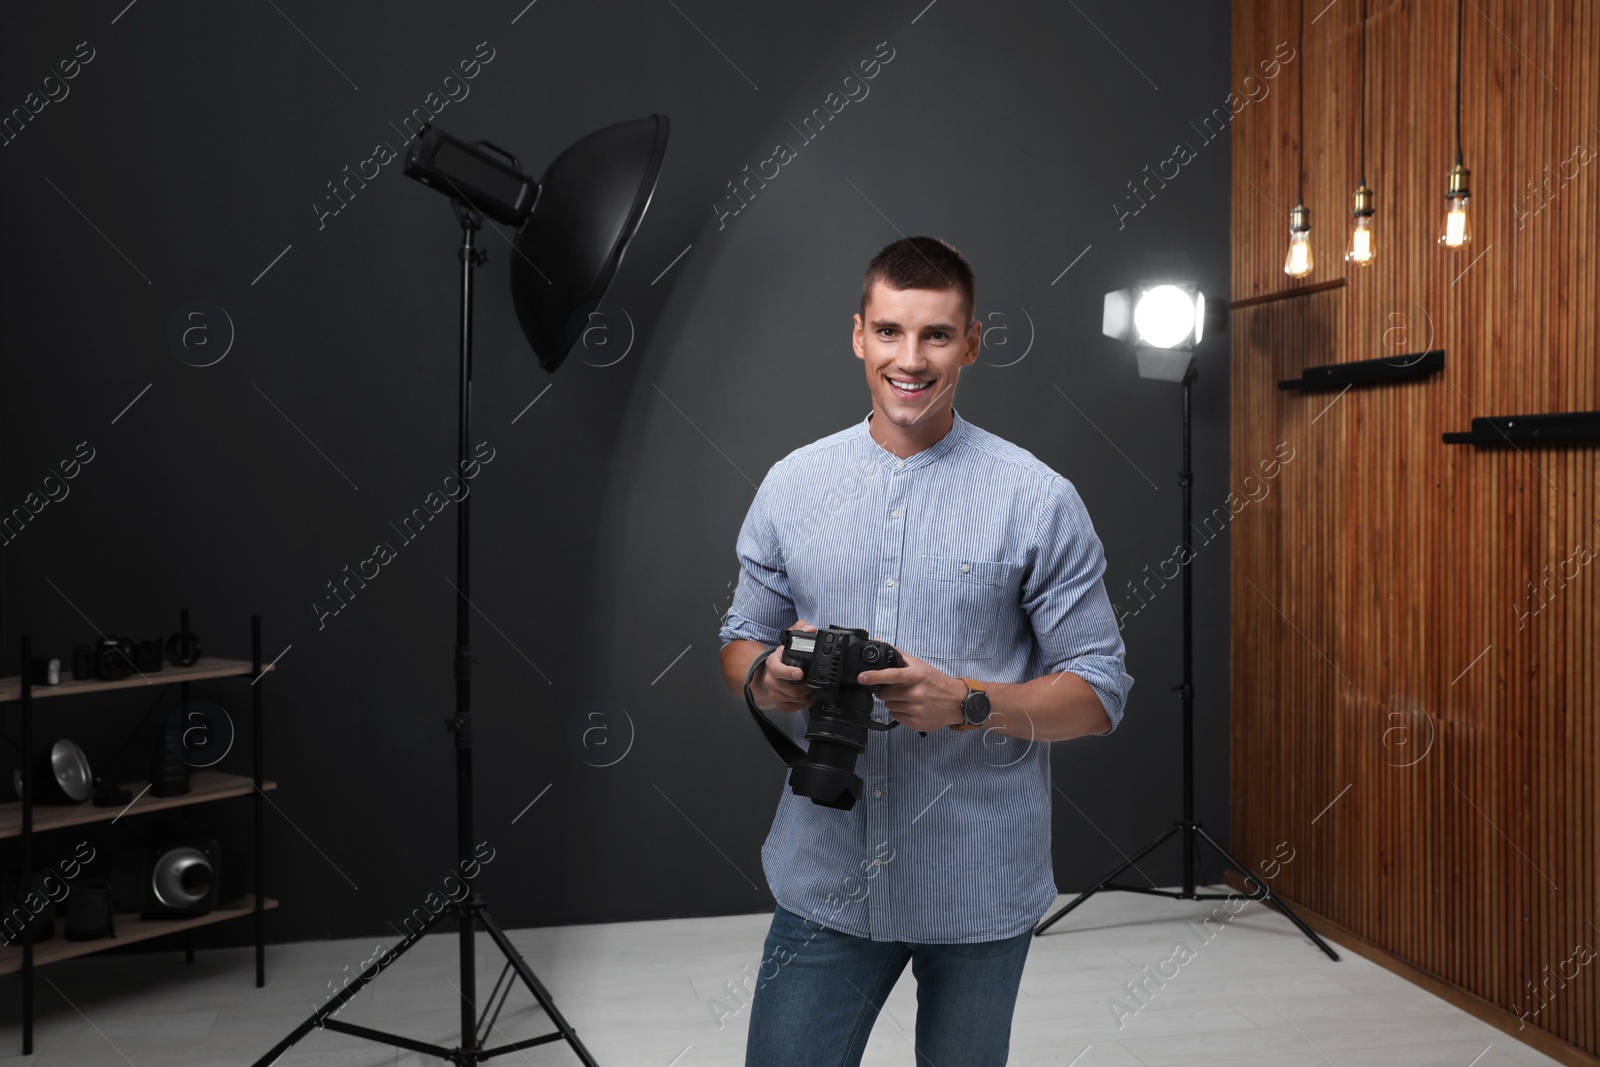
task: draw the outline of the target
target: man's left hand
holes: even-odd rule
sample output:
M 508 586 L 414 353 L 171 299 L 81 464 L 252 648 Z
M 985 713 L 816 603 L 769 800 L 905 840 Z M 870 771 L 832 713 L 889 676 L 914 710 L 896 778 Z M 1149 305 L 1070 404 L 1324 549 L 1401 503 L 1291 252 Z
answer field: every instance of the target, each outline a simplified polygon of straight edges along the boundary
M 965 684 L 903 650 L 899 650 L 907 665 L 903 667 L 859 672 L 857 681 L 863 685 L 882 685 L 876 694 L 885 704 L 893 719 L 920 732 L 927 732 L 964 722 L 961 706 L 967 692 Z

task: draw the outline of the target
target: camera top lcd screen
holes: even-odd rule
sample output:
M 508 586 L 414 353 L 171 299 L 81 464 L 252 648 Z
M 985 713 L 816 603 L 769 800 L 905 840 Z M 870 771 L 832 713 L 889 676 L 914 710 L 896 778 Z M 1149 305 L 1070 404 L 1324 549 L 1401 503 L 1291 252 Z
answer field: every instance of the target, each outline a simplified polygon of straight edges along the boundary
M 813 637 L 803 637 L 796 634 L 791 636 L 791 647 L 794 652 L 799 653 L 809 653 L 815 651 L 816 639 Z

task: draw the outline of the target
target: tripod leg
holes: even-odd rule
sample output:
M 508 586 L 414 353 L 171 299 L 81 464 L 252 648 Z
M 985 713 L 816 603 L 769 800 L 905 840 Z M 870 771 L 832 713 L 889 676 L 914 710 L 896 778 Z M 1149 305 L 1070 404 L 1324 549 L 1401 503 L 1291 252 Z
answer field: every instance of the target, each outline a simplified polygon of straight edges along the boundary
M 1196 825 L 1195 832 L 1221 856 L 1228 866 L 1240 873 L 1242 877 L 1261 886 L 1261 894 L 1252 898 L 1271 905 L 1279 911 L 1332 960 L 1338 961 L 1340 957 L 1328 944 L 1312 930 L 1280 899 L 1275 896 L 1265 882 L 1260 880 L 1235 859 L 1202 828 Z
M 264 1055 L 256 1061 L 253 1067 L 269 1067 L 286 1051 L 315 1028 L 323 1027 L 326 1020 L 340 1011 L 346 1002 L 354 997 L 367 984 L 382 973 L 381 969 L 369 976 L 359 975 L 335 996 L 325 1003 Z M 431 916 L 427 922 L 389 954 L 387 966 L 391 964 L 418 941 L 444 916 L 452 912 L 447 908 Z M 432 1051 L 433 1046 L 417 1046 Z
M 1180 824 L 1175 824 L 1154 840 L 1103 878 L 1092 888 L 1085 891 L 1035 928 L 1034 935 L 1041 936 L 1048 928 L 1091 896 L 1105 888 L 1126 870 L 1135 866 L 1139 860 L 1152 851 L 1180 829 Z
M 582 1043 L 573 1029 L 556 1006 L 553 999 L 516 948 L 486 909 L 480 909 L 477 914 L 485 930 L 533 994 L 556 1027 L 586 1067 L 600 1067 Z
M 515 978 L 508 982 L 507 977 L 512 973 L 512 965 L 507 961 L 486 1001 L 475 1032 L 479 1046 L 484 1045 L 487 1037 L 494 1027 L 495 1023 L 514 984 Z

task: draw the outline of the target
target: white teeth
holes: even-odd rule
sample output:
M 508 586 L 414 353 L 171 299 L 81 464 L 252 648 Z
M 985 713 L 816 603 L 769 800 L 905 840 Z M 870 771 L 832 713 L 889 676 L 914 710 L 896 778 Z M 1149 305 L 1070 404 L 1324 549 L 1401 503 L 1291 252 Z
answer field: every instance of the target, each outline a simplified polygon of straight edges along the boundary
M 914 383 L 915 384 L 892 380 L 894 385 L 903 391 L 920 391 L 926 388 L 930 383 L 925 381 Z

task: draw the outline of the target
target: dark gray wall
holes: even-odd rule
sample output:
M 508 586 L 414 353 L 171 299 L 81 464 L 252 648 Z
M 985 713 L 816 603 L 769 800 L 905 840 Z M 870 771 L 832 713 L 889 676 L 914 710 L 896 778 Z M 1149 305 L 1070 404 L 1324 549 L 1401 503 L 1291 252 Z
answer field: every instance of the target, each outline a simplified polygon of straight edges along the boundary
M 1030 449 L 1077 484 L 1106 546 L 1113 600 L 1136 606 L 1124 584 L 1170 556 L 1178 535 L 1179 389 L 1138 379 L 1129 352 L 1099 335 L 1101 297 L 1175 254 L 1213 294 L 1227 287 L 1228 147 L 1190 128 L 1228 94 L 1227 5 L 912 2 L 748 5 L 720 0 L 610 4 L 483 5 L 135 4 L 115 0 L 16 16 L 0 44 L 0 105 L 17 106 L 85 39 L 95 56 L 0 154 L 0 337 L 3 378 L 0 504 L 11 510 L 84 440 L 96 458 L 0 552 L 6 673 L 15 673 L 18 636 L 61 655 L 91 632 L 165 633 L 186 604 L 210 652 L 247 656 L 250 612 L 263 614 L 267 658 L 285 652 L 268 686 L 268 775 L 281 783 L 267 820 L 272 939 L 386 934 L 453 864 L 453 752 L 441 722 L 452 709 L 453 508 L 407 545 L 390 528 L 439 487 L 454 463 L 457 228 L 446 201 L 387 167 L 318 228 L 325 184 L 357 165 L 484 40 L 494 57 L 436 120 L 453 133 L 505 143 L 535 170 L 593 127 L 659 110 L 672 118 L 672 144 L 652 207 L 589 343 L 552 379 L 529 359 L 508 301 L 506 242 L 491 233 L 478 297 L 475 436 L 497 450 L 473 485 L 478 837 L 498 850 L 481 883 L 506 926 L 749 912 L 770 906 L 757 857 L 783 773 L 719 678 L 716 631 L 737 571 L 732 544 L 756 482 L 783 453 L 863 417 L 870 401 L 847 337 L 865 261 L 900 232 L 943 235 L 972 260 L 993 348 L 962 380 L 962 415 Z M 1115 736 L 1055 746 L 1057 883 L 1079 889 L 1179 815 L 1179 592 L 1171 583 L 1124 630 L 1136 688 Z M 1196 565 L 1201 819 L 1225 837 L 1227 806 L 1227 543 L 1207 544 Z M 152 697 L 144 691 L 51 706 L 40 734 L 75 736 L 109 777 L 142 777 L 146 736 L 114 755 Z M 1215 344 L 1195 390 L 1197 506 L 1207 512 L 1227 495 L 1227 366 Z M 220 364 L 190 367 L 167 337 L 172 316 L 194 299 L 225 307 L 238 336 Z M 792 129 L 883 42 L 894 58 L 809 144 Z M 799 152 L 739 215 L 717 219 L 729 183 L 783 140 Z M 326 584 L 388 539 L 399 554 L 338 613 L 318 620 Z M 1199 154 L 1135 216 L 1127 189 L 1182 139 Z M 246 687 L 234 681 L 198 687 L 247 722 Z M 245 826 L 247 802 L 196 812 L 191 826 Z M 1176 849 L 1142 866 L 1159 883 L 1181 879 Z M 150 832 L 130 817 L 107 846 Z M 237 924 L 206 932 L 218 944 L 245 937 Z M 224 766 L 247 769 L 244 744 Z

